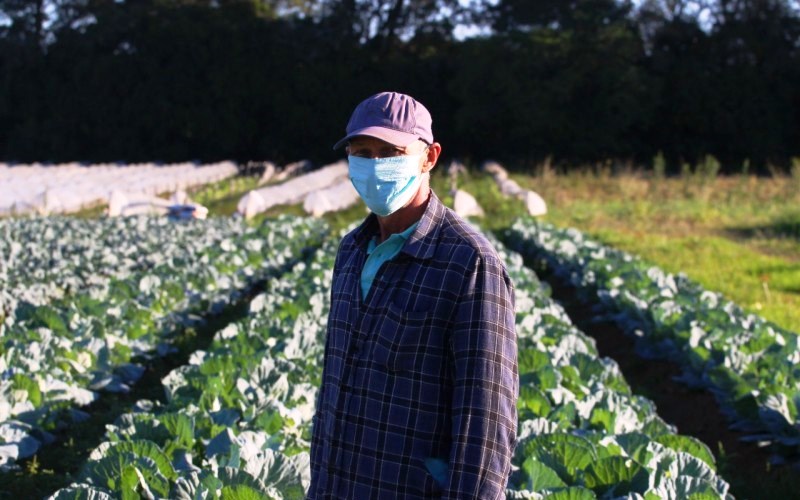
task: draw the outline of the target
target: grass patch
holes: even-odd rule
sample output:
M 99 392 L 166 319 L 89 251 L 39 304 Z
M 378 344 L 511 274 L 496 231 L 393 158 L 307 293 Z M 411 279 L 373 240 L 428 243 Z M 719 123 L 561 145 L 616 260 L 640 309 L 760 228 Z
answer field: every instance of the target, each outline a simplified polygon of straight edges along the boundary
M 605 243 L 636 255 L 672 273 L 682 272 L 709 290 L 719 292 L 742 307 L 792 331 L 800 331 L 800 214 L 797 209 L 800 198 L 794 177 L 768 177 L 745 176 L 711 177 L 689 172 L 682 176 L 668 178 L 632 171 L 617 173 L 601 169 L 585 169 L 564 174 L 542 171 L 534 175 L 512 175 L 522 186 L 537 191 L 547 200 L 549 211 L 543 220 L 565 227 L 575 227 Z
M 800 331 L 800 287 L 800 263 L 787 262 L 784 258 L 768 255 L 730 240 L 714 236 L 669 236 L 606 230 L 595 230 L 599 240 L 637 255 L 671 273 L 683 272 L 709 290 L 720 291 L 728 298 L 749 311 L 760 315 L 793 331 Z
M 236 212 L 236 208 L 239 201 L 246 193 L 258 187 L 259 176 L 235 176 L 221 181 L 203 186 L 188 192 L 189 196 L 193 201 L 206 207 L 209 211 L 209 216 L 231 216 Z

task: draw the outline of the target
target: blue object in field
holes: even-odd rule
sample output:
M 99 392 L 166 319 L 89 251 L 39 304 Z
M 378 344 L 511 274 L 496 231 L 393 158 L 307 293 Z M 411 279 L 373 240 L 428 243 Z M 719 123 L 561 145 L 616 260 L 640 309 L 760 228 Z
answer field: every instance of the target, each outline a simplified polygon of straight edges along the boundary
M 427 457 L 424 462 L 426 467 L 437 483 L 440 487 L 445 488 L 447 484 L 448 468 L 448 464 L 444 459 L 439 458 Z
M 197 208 L 193 205 L 172 205 L 168 207 L 168 218 L 175 220 L 190 220 L 194 218 L 195 208 Z

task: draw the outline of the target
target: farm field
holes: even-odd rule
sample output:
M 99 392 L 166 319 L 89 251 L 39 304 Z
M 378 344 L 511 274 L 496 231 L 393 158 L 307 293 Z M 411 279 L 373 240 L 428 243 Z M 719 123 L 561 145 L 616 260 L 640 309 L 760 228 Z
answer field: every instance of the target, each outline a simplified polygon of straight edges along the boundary
M 19 462 L 22 469 L 12 473 L 18 493 L 48 494 L 75 481 L 85 485 L 62 491 L 58 499 L 136 491 L 160 497 L 190 497 L 208 493 L 226 498 L 250 498 L 254 490 L 269 491 L 274 498 L 297 498 L 307 482 L 304 459 L 318 367 L 319 344 L 324 334 L 326 275 L 340 230 L 366 215 L 361 205 L 323 216 L 328 229 L 304 230 L 305 238 L 316 251 L 266 277 L 261 295 L 234 294 L 246 310 L 231 312 L 208 333 L 210 345 L 180 339 L 187 356 L 160 377 L 166 397 L 152 390 L 106 423 L 106 434 L 88 439 L 82 459 L 57 472 L 42 466 L 48 451 Z M 458 185 L 474 195 L 489 216 L 478 224 L 504 239 L 495 243 L 504 252 L 518 290 L 521 374 L 527 381 L 520 404 L 521 421 L 527 422 L 510 488 L 522 498 L 537 498 L 555 490 L 575 498 L 642 496 L 724 498 L 729 492 L 738 498 L 754 498 L 758 491 L 787 499 L 800 485 L 790 480 L 787 467 L 769 469 L 765 454 L 745 471 L 717 442 L 704 444 L 665 421 L 650 399 L 631 393 L 641 388 L 635 372 L 621 373 L 550 297 L 528 267 L 536 264 L 503 248 L 509 241 L 503 232 L 523 210 L 521 202 L 502 197 L 486 174 L 470 170 Z M 623 176 L 589 173 L 560 176 L 544 171 L 532 176 L 513 176 L 518 183 L 544 195 L 551 212 L 541 220 L 580 229 L 588 237 L 639 256 L 669 273 L 682 272 L 708 290 L 714 291 L 791 332 L 799 331 L 800 262 L 796 178 L 773 180 L 746 177 L 730 179 L 671 178 L 651 179 L 633 172 Z M 213 215 L 231 215 L 239 195 L 252 186 L 245 180 L 227 180 L 196 193 Z M 278 214 L 301 215 L 299 206 L 275 208 L 251 222 L 265 236 Z M 448 180 L 441 173 L 434 177 L 434 188 L 449 205 Z M 739 474 L 752 472 L 763 466 L 765 473 L 746 489 Z M 30 478 L 53 478 L 49 491 L 34 490 Z M 174 309 L 198 312 L 187 305 L 169 303 Z M 82 214 L 91 222 L 96 212 Z
M 660 178 L 634 172 L 612 175 L 608 173 L 585 172 L 566 175 L 540 175 L 516 178 L 520 183 L 540 192 L 550 201 L 550 213 L 543 219 L 563 227 L 575 227 L 610 245 L 640 256 L 672 273 L 683 272 L 708 289 L 718 291 L 741 306 L 793 331 L 800 331 L 800 174 L 767 178 L 752 176 L 704 177 L 699 174 Z
M 561 227 L 575 227 L 605 243 L 637 255 L 669 272 L 683 272 L 709 290 L 718 291 L 744 308 L 793 331 L 800 331 L 800 171 L 791 176 L 759 177 L 750 175 L 703 177 L 700 173 L 665 178 L 631 170 L 615 174 L 608 169 L 588 169 L 562 174 L 541 167 L 533 175 L 511 174 L 518 183 L 541 194 L 548 204 L 548 214 L 540 218 Z M 459 182 L 459 186 L 473 194 L 491 216 L 483 224 L 490 229 L 508 227 L 513 219 L 525 210 L 522 203 L 502 196 L 488 177 L 472 168 Z M 198 191 L 198 201 L 208 206 L 211 213 L 227 215 L 234 213 L 237 199 L 256 184 L 243 180 L 221 182 Z M 362 206 L 327 214 L 324 218 L 335 227 L 341 227 L 364 214 Z M 434 188 L 442 199 L 453 202 L 448 196 L 449 184 L 443 164 L 432 178 Z M 299 206 L 283 206 L 266 213 L 272 215 L 283 213 L 303 214 Z
M 561 227 L 575 227 L 605 243 L 637 255 L 669 272 L 683 272 L 709 290 L 718 291 L 744 308 L 793 331 L 800 331 L 800 172 L 790 176 L 760 177 L 749 175 L 706 178 L 699 174 L 665 177 L 629 170 L 616 174 L 607 169 L 589 169 L 560 174 L 548 169 L 538 169 L 533 175 L 511 174 L 521 186 L 539 192 L 548 203 L 548 213 L 540 218 Z M 457 185 L 475 196 L 490 216 L 482 223 L 489 229 L 500 229 L 508 226 L 525 209 L 520 201 L 503 197 L 489 177 L 471 168 Z M 234 213 L 237 199 L 255 184 L 244 181 L 224 181 L 199 191 L 198 199 L 214 213 L 226 215 Z M 336 229 L 364 215 L 363 207 L 357 207 L 323 216 Z M 442 199 L 452 203 L 444 164 L 431 177 L 434 188 Z M 265 215 L 284 213 L 304 214 L 299 206 L 281 206 Z

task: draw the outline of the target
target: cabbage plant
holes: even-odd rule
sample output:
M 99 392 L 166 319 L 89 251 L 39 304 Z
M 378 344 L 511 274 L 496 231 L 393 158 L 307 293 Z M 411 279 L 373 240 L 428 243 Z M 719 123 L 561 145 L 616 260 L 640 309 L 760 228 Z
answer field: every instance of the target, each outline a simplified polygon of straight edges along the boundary
M 514 223 L 507 235 L 510 245 L 530 258 L 541 262 L 559 278 L 576 287 L 579 299 L 597 306 L 596 312 L 612 319 L 637 340 L 637 351 L 647 357 L 671 359 L 683 368 L 681 380 L 693 386 L 706 388 L 715 394 L 723 412 L 730 417 L 733 427 L 746 433 L 746 439 L 772 444 L 777 453 L 772 459 L 779 461 L 800 454 L 800 421 L 797 416 L 800 405 L 800 336 L 744 310 L 718 293 L 706 290 L 682 274 L 669 274 L 627 253 L 605 246 L 574 229 L 562 229 L 530 219 L 520 219 Z

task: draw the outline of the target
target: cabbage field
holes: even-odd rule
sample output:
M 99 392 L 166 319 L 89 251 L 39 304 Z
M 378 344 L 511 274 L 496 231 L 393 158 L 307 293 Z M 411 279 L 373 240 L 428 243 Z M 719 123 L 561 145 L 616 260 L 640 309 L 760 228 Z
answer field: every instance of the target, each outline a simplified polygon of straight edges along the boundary
M 308 488 L 310 429 L 320 379 L 334 255 L 343 233 L 320 219 L 283 215 L 252 223 L 238 218 L 174 221 L 161 217 L 96 218 L 41 217 L 0 219 L 0 468 L 6 477 L 32 470 L 31 461 L 88 418 L 94 401 L 133 390 L 150 360 L 175 355 L 178 331 L 209 323 L 234 304 L 245 303 L 247 312 L 222 323 L 208 344 L 191 352 L 183 363 L 160 376 L 160 398 L 141 399 L 105 425 L 103 436 L 74 473 L 65 474 L 64 484 L 46 494 L 51 498 L 301 499 Z M 541 268 L 578 290 L 578 299 L 594 304 L 593 314 L 612 320 L 636 340 L 638 352 L 649 358 L 666 358 L 680 365 L 684 384 L 713 391 L 721 410 L 743 437 L 768 448 L 778 462 L 794 462 L 800 450 L 800 369 L 800 337 L 754 315 L 680 275 L 672 275 L 572 230 L 566 230 L 522 217 L 504 232 L 486 233 L 504 260 L 515 286 L 520 379 L 519 438 L 506 497 L 514 499 L 586 499 L 732 498 L 730 482 L 719 469 L 714 449 L 663 420 L 652 400 L 634 393 L 615 360 L 599 355 L 595 340 L 577 327 L 530 266 Z

